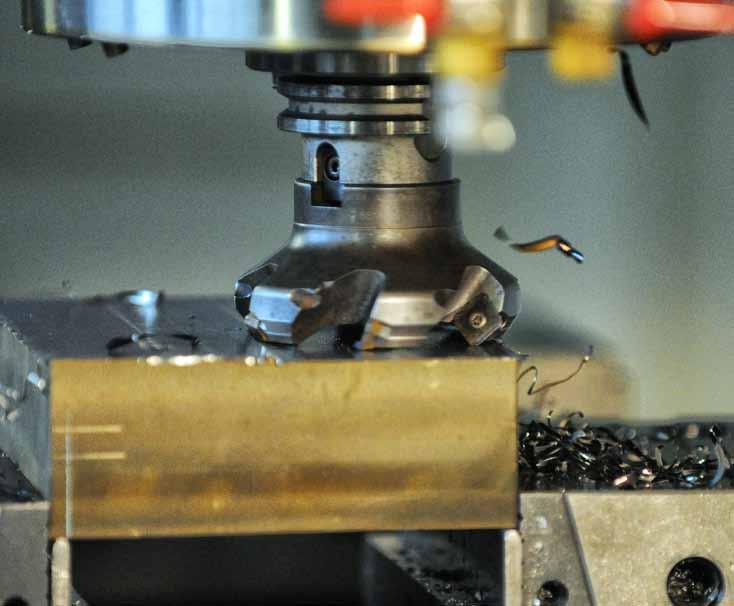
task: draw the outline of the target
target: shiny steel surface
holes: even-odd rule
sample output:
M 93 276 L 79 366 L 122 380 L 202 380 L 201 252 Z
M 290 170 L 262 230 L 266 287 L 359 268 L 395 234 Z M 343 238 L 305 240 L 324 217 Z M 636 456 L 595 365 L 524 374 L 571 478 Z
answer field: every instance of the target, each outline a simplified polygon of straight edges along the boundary
M 28 32 L 65 37 L 137 44 L 164 44 L 230 47 L 284 51 L 300 51 L 310 49 L 345 49 L 380 51 L 415 52 L 422 50 L 426 40 L 424 22 L 418 18 L 388 27 L 348 28 L 328 23 L 321 10 L 321 0 L 23 0 L 24 27 Z

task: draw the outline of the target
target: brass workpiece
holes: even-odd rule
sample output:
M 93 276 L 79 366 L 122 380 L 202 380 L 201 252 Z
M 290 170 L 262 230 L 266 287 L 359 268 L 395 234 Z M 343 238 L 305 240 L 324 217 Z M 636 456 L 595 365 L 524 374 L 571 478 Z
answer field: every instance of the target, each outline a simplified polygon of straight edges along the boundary
M 53 485 L 51 535 L 75 537 L 126 537 L 387 529 L 513 527 L 516 523 L 517 480 L 516 457 L 516 362 L 510 358 L 313 361 L 297 363 L 248 365 L 244 360 L 185 356 L 165 361 L 160 358 L 77 360 L 56 360 L 51 364 Z

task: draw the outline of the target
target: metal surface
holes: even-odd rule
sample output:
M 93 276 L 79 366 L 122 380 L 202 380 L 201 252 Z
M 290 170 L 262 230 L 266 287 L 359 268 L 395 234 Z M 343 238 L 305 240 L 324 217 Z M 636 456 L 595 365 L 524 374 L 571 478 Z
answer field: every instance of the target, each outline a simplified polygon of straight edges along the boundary
M 40 431 L 52 435 L 53 490 L 52 537 L 127 537 L 404 528 L 513 527 L 517 488 L 516 451 L 505 439 L 516 432 L 516 361 L 473 349 L 455 349 L 461 357 L 428 358 L 367 355 L 334 348 L 333 340 L 319 352 L 304 350 L 304 362 L 280 364 L 268 349 L 250 338 L 226 301 L 164 300 L 148 313 L 115 297 L 90 300 L 3 304 L 0 309 L 6 332 L 51 366 L 51 379 L 43 402 L 53 401 L 51 427 L 36 419 Z M 144 330 L 152 336 L 150 347 L 108 358 L 106 345 L 111 338 Z M 183 350 L 158 336 L 185 332 L 199 336 L 199 345 Z M 259 357 L 249 347 L 263 348 Z M 354 360 L 355 355 L 374 359 Z
M 734 604 L 734 570 L 731 547 L 734 542 L 734 491 L 712 490 L 713 491 L 622 492 L 522 493 L 521 498 L 521 531 L 524 541 L 524 561 L 523 570 L 524 604 L 533 604 L 539 588 L 547 581 L 560 581 L 568 590 L 568 606 L 615 606 L 619 604 L 643 604 L 651 606 L 670 606 L 666 588 L 668 576 L 676 563 L 691 557 L 704 557 L 715 565 L 724 580 L 725 590 L 717 604 L 727 606 Z
M 321 0 L 138 0 L 23 0 L 24 26 L 28 32 L 72 38 L 139 44 L 165 44 L 228 47 L 290 51 L 312 49 L 351 49 L 412 52 L 420 51 L 426 43 L 425 23 L 419 17 L 390 26 L 357 28 L 337 26 L 327 21 L 321 9 Z
M 8 606 L 24 604 L 28 606 L 47 606 L 48 579 L 47 526 L 49 510 L 49 502 L 21 503 L 0 502 L 0 579 L 0 603 Z

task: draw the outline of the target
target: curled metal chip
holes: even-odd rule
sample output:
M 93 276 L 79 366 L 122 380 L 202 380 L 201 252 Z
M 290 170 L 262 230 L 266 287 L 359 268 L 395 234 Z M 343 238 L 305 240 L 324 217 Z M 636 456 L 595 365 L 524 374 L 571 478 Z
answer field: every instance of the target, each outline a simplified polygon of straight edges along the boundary
M 567 240 L 559 235 L 551 235 L 543 238 L 524 243 L 511 243 L 510 246 L 517 251 L 525 253 L 533 253 L 544 252 L 554 248 L 558 250 L 563 254 L 573 259 L 578 263 L 583 263 L 585 259 L 584 255 Z M 495 238 L 504 242 L 509 242 L 511 239 L 504 227 L 500 226 L 494 233 Z

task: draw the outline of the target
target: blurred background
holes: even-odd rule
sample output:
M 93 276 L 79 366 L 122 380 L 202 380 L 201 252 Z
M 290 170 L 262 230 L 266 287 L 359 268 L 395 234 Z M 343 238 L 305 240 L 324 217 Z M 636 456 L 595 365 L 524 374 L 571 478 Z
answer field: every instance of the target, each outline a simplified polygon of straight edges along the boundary
M 603 359 L 614 360 L 612 381 L 625 386 L 624 413 L 647 418 L 723 415 L 733 413 L 731 343 L 734 338 L 734 237 L 734 171 L 734 39 L 715 39 L 678 45 L 657 58 L 630 48 L 637 80 L 652 126 L 648 133 L 630 109 L 619 77 L 607 83 L 573 86 L 552 79 L 541 52 L 511 55 L 506 80 L 506 108 L 518 131 L 518 143 L 509 154 L 457 156 L 454 171 L 463 181 L 464 220 L 468 238 L 518 277 L 524 292 L 524 311 L 515 330 L 518 348 L 526 350 L 558 342 L 569 351 L 570 373 L 587 344 L 594 344 Z M 286 103 L 271 89 L 270 76 L 246 70 L 242 51 L 136 48 L 118 59 L 107 60 L 98 45 L 71 52 L 64 41 L 27 36 L 20 29 L 19 1 L 0 2 L 0 297 L 85 295 L 141 287 L 158 288 L 172 294 L 230 294 L 236 277 L 270 253 L 289 236 L 293 179 L 299 170 L 300 146 L 297 136 L 277 131 L 274 118 Z M 554 252 L 538 255 L 517 254 L 491 235 L 500 224 L 517 240 L 530 240 L 553 233 L 564 235 L 586 254 L 587 262 L 580 266 Z M 595 389 L 574 383 L 575 397 L 614 401 L 616 389 L 597 382 Z

